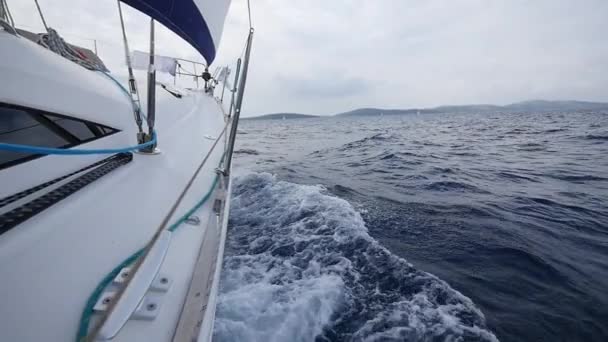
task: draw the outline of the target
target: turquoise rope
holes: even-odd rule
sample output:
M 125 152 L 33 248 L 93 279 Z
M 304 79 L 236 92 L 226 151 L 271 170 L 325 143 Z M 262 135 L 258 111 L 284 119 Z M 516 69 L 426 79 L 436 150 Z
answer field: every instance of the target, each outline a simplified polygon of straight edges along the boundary
M 109 73 L 101 71 L 100 72 L 114 82 L 132 101 L 132 97 L 130 93 L 123 85 L 123 84 L 114 77 Z
M 132 96 L 130 92 L 123 85 L 123 84 L 109 73 L 107 72 L 100 71 L 102 74 L 106 76 L 116 84 L 128 97 L 133 103 L 133 104 L 139 111 L 142 116 L 147 120 L 147 117 L 139 105 L 134 101 Z
M 82 314 L 76 338 L 76 342 L 84 342 L 87 336 L 90 320 L 93 314 L 93 308 L 104 290 L 120 272 L 121 270 L 134 262 L 143 254 L 144 248 L 142 248 L 127 258 L 121 263 L 113 269 L 102 279 L 88 299 Z M 219 181 L 219 175 L 216 176 L 209 190 L 196 204 L 167 229 L 172 232 L 176 230 L 195 212 L 210 198 Z
M 117 266 L 109 273 L 107 274 L 97 286 L 89 298 L 82 313 L 76 340 L 78 342 L 84 342 L 86 338 L 91 317 L 92 317 L 93 308 L 105 288 L 120 272 L 124 268 L 132 263 L 143 254 L 144 249 L 142 248 L 130 256 Z
M 152 140 L 148 142 L 128 147 L 112 149 L 73 149 L 51 148 L 42 147 L 27 145 L 4 143 L 0 143 L 0 150 L 32 154 L 55 155 L 79 155 L 102 154 L 112 154 L 128 152 L 142 149 L 149 146 L 155 145 L 157 142 L 157 137 L 156 132 L 153 132 Z
M 211 186 L 210 190 L 206 193 L 204 197 L 199 200 L 192 208 L 183 215 L 173 224 L 167 229 L 172 232 L 174 231 L 183 223 L 190 217 L 208 200 L 216 186 L 219 180 L 219 175 L 216 174 L 216 176 Z

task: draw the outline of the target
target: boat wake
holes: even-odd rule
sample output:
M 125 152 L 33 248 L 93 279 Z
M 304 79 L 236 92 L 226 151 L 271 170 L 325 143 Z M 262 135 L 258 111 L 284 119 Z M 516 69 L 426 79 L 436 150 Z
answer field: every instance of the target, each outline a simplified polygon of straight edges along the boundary
M 404 260 L 392 254 L 369 236 L 364 221 L 356 210 L 345 200 L 329 195 L 324 187 L 300 185 L 279 180 L 267 173 L 252 173 L 235 179 L 228 237 L 214 335 L 216 341 L 497 341 L 496 337 L 486 328 L 484 316 L 472 301 L 435 276 L 417 269 Z

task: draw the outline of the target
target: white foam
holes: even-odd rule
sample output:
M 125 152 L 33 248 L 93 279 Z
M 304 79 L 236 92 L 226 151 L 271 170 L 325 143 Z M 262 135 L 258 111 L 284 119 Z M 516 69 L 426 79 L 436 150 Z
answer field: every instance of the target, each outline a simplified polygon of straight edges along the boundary
M 221 293 L 216 319 L 214 339 L 218 341 L 312 341 L 321 334 L 330 340 L 352 339 L 357 341 L 402 340 L 406 337 L 415 340 L 424 340 L 433 337 L 458 340 L 464 336 L 475 337 L 479 340 L 496 341 L 494 335 L 486 329 L 483 315 L 470 300 L 434 276 L 416 269 L 405 261 L 393 255 L 368 235 L 363 219 L 347 201 L 328 195 L 323 187 L 299 185 L 278 180 L 271 175 L 254 173 L 240 177 L 235 181 L 227 249 L 221 283 Z

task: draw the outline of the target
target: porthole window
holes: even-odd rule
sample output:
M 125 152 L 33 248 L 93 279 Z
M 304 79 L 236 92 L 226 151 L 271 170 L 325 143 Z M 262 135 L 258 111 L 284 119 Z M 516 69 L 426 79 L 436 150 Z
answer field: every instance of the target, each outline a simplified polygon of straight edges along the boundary
M 19 106 L 4 104 L 0 104 L 0 142 L 5 143 L 55 148 L 69 148 L 101 138 L 118 132 L 118 130 L 98 124 L 61 115 Z M 0 150 L 0 169 L 2 169 L 37 158 L 43 155 L 31 154 Z

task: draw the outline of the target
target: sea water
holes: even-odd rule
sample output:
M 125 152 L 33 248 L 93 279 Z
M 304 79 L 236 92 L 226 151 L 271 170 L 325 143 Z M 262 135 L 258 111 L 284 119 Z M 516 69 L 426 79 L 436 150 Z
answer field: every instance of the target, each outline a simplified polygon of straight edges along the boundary
M 214 338 L 223 341 L 608 341 L 608 113 L 600 112 L 547 113 L 441 114 L 346 118 L 342 117 L 283 120 L 242 121 L 237 145 L 230 221 Z

